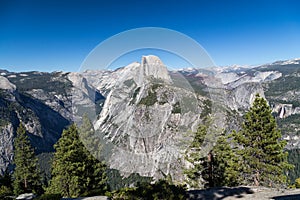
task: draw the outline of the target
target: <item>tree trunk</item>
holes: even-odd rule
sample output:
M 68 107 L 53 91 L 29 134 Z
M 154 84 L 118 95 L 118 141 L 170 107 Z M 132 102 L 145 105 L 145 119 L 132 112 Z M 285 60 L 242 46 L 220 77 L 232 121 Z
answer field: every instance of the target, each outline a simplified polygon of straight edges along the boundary
M 260 179 L 259 181 L 260 176 L 259 178 L 260 175 L 258 170 L 257 170 L 255 175 L 254 178 L 254 182 L 255 186 L 259 186 L 259 183 Z
M 24 187 L 26 193 L 27 190 L 27 179 L 25 177 L 24 182 Z

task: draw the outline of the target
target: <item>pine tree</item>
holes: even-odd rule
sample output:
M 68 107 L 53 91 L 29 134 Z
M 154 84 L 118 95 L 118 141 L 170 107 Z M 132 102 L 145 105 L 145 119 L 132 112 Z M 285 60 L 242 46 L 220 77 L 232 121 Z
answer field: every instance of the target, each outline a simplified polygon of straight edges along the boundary
M 95 131 L 93 125 L 91 121 L 88 117 L 86 113 L 83 117 L 82 124 L 79 129 L 80 137 L 81 140 L 84 145 L 86 152 L 87 156 L 87 160 L 86 165 L 87 163 L 87 169 L 85 172 L 85 176 L 88 177 L 87 187 L 87 190 L 91 190 L 98 189 L 105 191 L 107 188 L 106 181 L 107 183 L 106 169 L 106 165 L 104 161 L 102 161 L 101 152 L 102 148 L 100 140 L 97 136 L 96 138 Z
M 187 182 L 191 187 L 198 188 L 203 186 L 205 187 L 228 186 L 234 186 L 238 185 L 239 181 L 239 157 L 235 153 L 231 147 L 230 143 L 228 141 L 228 136 L 226 136 L 224 131 L 219 130 L 213 127 L 211 118 L 205 118 L 204 123 L 198 126 L 197 132 L 193 133 L 193 139 L 185 155 L 185 159 L 192 165 L 190 167 L 184 170 L 184 172 L 187 178 Z M 203 151 L 202 147 L 204 142 L 212 143 L 213 147 L 211 151 L 207 153 Z M 213 134 L 207 135 L 210 127 L 214 134 Z M 210 138 L 210 135 L 213 137 L 218 137 L 217 141 L 214 140 L 217 138 Z
M 279 184 L 286 184 L 286 177 L 284 174 L 285 171 L 293 166 L 287 163 L 288 152 L 283 151 L 287 141 L 281 139 L 282 137 L 281 133 L 278 128 L 275 120 L 271 113 L 271 109 L 268 105 L 266 100 L 257 94 L 253 104 L 248 112 L 246 113 L 244 122 L 241 131 L 234 134 L 233 135 L 239 149 L 237 152 L 242 158 L 243 170 L 243 177 L 245 177 L 245 183 L 251 183 L 257 186 L 259 185 L 272 186 Z
M 72 124 L 68 129 L 63 131 L 62 136 L 59 140 L 54 146 L 56 151 L 54 157 L 52 165 L 52 177 L 49 188 L 47 189 L 47 193 L 55 193 L 60 194 L 67 197 L 77 197 L 81 194 L 90 190 L 95 189 L 102 189 L 104 193 L 106 187 L 106 177 L 105 170 L 106 172 L 106 167 L 104 163 L 97 160 L 89 153 L 80 140 L 78 131 L 76 125 Z
M 26 129 L 21 122 L 17 130 L 17 135 L 14 141 L 14 159 L 15 169 L 13 175 L 13 181 L 14 193 L 17 195 L 23 193 L 29 192 L 40 193 L 41 191 L 41 183 L 39 171 L 37 167 L 37 159 L 35 156 L 33 148 L 32 148 L 28 137 L 26 134 Z
M 6 196 L 9 196 L 13 195 L 12 178 L 8 168 L 7 168 L 2 176 L 0 176 L 0 199 L 6 199 Z
M 80 127 L 79 128 L 79 133 L 80 139 L 88 151 L 96 158 L 100 159 L 101 157 L 101 143 L 99 138 L 97 137 L 96 136 L 94 128 L 92 123 L 87 114 L 84 114 L 82 119 L 82 123 Z
M 192 141 L 185 153 L 184 158 L 185 156 L 185 160 L 191 165 L 188 168 L 184 169 L 184 173 L 186 176 L 186 181 L 189 186 L 193 188 L 197 188 L 201 187 L 204 183 L 202 177 L 202 173 L 204 170 L 203 162 L 205 161 L 206 157 L 206 156 L 202 154 L 201 149 L 201 147 L 203 143 L 208 130 L 208 128 L 207 124 L 200 124 L 196 132 L 192 133 Z
M 210 163 L 212 170 L 210 181 L 210 187 L 223 186 L 237 186 L 240 182 L 240 160 L 238 156 L 236 155 L 229 142 L 228 143 L 229 136 L 226 136 L 224 131 L 221 136 L 219 136 L 216 144 L 210 154 L 211 156 Z

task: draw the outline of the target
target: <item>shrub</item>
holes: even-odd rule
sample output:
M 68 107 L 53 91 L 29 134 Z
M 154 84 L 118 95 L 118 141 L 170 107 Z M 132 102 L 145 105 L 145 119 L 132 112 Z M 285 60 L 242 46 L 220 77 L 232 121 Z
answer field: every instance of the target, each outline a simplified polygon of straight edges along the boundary
M 88 197 L 102 195 L 106 192 L 102 189 L 95 189 L 87 191 L 86 191 L 82 194 L 80 196 L 84 197 Z
M 11 189 L 9 187 L 2 185 L 0 188 L 0 199 L 7 199 L 7 196 L 14 194 L 13 193 Z
M 295 180 L 295 184 L 296 188 L 300 188 L 300 178 L 298 178 Z
M 142 100 L 138 103 L 140 104 L 148 106 L 150 106 L 154 105 L 157 101 L 157 95 L 156 91 L 152 92 L 153 91 L 148 91 L 148 96 L 145 97 L 141 99 Z
M 39 197 L 35 199 L 37 200 L 59 200 L 63 197 L 59 194 L 44 194 Z
M 179 186 L 171 184 L 170 184 L 165 180 L 159 180 L 159 181 L 153 184 L 145 183 L 139 184 L 138 187 L 134 188 L 124 188 L 118 191 L 112 193 L 112 199 L 117 200 L 122 200 L 120 199 L 128 200 L 126 199 L 135 200 L 177 200 L 186 199 L 186 191 L 184 186 Z

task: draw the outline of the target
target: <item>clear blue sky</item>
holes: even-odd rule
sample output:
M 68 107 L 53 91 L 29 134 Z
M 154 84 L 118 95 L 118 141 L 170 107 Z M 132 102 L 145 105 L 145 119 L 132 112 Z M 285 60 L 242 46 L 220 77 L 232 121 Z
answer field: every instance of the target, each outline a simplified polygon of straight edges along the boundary
M 234 64 L 247 65 L 256 65 L 283 59 L 288 59 L 300 57 L 300 2 L 296 0 L 271 0 L 267 1 L 249 0 L 225 1 L 203 0 L 187 1 L 167 0 L 152 1 L 134 0 L 114 0 L 100 1 L 84 0 L 80 1 L 72 0 L 0 0 L 0 68 L 12 71 L 26 71 L 30 70 L 49 71 L 59 70 L 68 71 L 77 71 L 84 59 L 93 48 L 107 38 L 125 30 L 141 27 L 162 27 L 172 29 L 183 33 L 191 37 L 200 43 L 212 57 L 216 64 L 221 66 Z

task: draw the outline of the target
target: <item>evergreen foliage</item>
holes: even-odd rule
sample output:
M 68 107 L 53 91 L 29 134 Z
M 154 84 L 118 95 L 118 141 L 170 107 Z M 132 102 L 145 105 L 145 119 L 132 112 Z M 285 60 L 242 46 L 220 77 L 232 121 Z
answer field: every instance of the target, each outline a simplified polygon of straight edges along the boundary
M 237 186 L 240 182 L 240 162 L 239 158 L 235 153 L 230 144 L 228 141 L 228 136 L 225 135 L 224 131 L 221 136 L 219 136 L 215 146 L 214 146 L 212 150 L 208 156 L 208 165 L 211 166 L 207 169 L 211 169 L 206 177 L 208 177 L 208 185 L 211 187 L 228 186 L 232 187 L 233 186 Z M 205 173 L 204 176 L 205 178 Z
M 63 131 L 62 136 L 59 140 L 54 147 L 56 151 L 54 155 L 52 166 L 52 177 L 49 188 L 47 189 L 47 193 L 52 194 L 60 194 L 67 197 L 77 197 L 81 194 L 91 190 L 98 189 L 102 190 L 103 195 L 106 189 L 106 166 L 103 162 L 99 161 L 92 156 L 87 150 L 79 138 L 78 130 L 76 125 L 72 124 L 68 129 Z M 86 124 L 82 125 L 86 127 Z
M 187 183 L 190 187 L 195 188 L 205 187 L 228 186 L 236 186 L 239 182 L 239 157 L 235 153 L 231 147 L 228 141 L 228 136 L 225 135 L 225 132 L 222 132 L 212 150 L 205 155 L 204 156 L 204 152 L 201 152 L 201 146 L 203 145 L 204 141 L 208 142 L 213 143 L 213 140 L 206 136 L 209 128 L 211 124 L 211 120 L 206 118 L 203 124 L 200 125 L 195 133 L 193 133 L 193 139 L 190 146 L 185 154 L 185 158 L 192 166 L 184 170 L 187 179 Z
M 92 123 L 89 118 L 87 114 L 84 114 L 82 119 L 82 123 L 78 130 L 80 138 L 80 139 L 85 147 L 94 157 L 99 159 L 101 156 L 101 148 L 102 148 L 100 139 L 97 137 L 96 137 L 94 128 Z
M 28 137 L 26 134 L 26 129 L 21 122 L 17 130 L 17 135 L 14 141 L 14 159 L 15 169 L 13 175 L 13 181 L 14 193 L 17 195 L 23 193 L 33 192 L 34 193 L 41 193 L 42 191 L 40 176 L 39 171 L 37 165 L 37 159 L 35 156 L 33 148 L 32 148 Z
M 4 199 L 5 200 L 10 198 L 8 197 L 13 195 L 12 179 L 11 174 L 10 174 L 8 169 L 6 169 L 6 171 L 4 173 L 0 178 L 0 199 Z
M 36 198 L 34 199 L 36 200 L 61 200 L 62 196 L 59 194 L 44 194 L 40 196 Z
M 233 137 L 238 147 L 237 154 L 241 156 L 243 169 L 242 170 L 242 175 L 246 184 L 272 186 L 278 185 L 286 183 L 286 177 L 283 173 L 292 167 L 292 165 L 288 164 L 287 159 L 288 153 L 283 150 L 286 144 L 286 140 L 281 140 L 282 135 L 278 128 L 274 118 L 271 113 L 271 109 L 268 105 L 266 100 L 257 94 L 253 104 L 248 112 L 246 113 L 245 118 L 241 131 L 233 134 Z
M 288 162 L 294 165 L 294 169 L 290 170 L 289 169 L 288 175 L 290 180 L 292 184 L 294 183 L 296 179 L 300 177 L 300 162 L 299 164 L 300 158 L 300 149 L 292 149 L 288 151 L 289 155 L 288 153 Z
M 108 180 L 107 180 L 109 187 L 110 190 L 112 191 L 131 186 L 138 186 L 135 184 L 140 183 L 151 183 L 152 180 L 153 182 L 153 178 L 151 177 L 147 177 L 141 176 L 137 173 L 133 173 L 131 174 L 127 177 L 121 176 L 120 172 L 118 170 L 114 169 L 108 169 L 107 172 L 107 176 Z
M 300 188 L 300 178 L 297 178 L 295 181 L 295 186 L 296 188 Z
M 4 200 L 8 199 L 12 199 L 8 197 L 11 196 L 13 192 L 10 187 L 3 185 L 1 186 L 0 187 L 0 199 Z
M 133 188 L 124 188 L 118 191 L 113 192 L 112 195 L 112 199 L 115 200 L 182 200 L 187 199 L 187 196 L 186 191 L 184 186 L 182 186 L 174 185 L 165 180 L 159 180 L 159 181 L 153 184 L 145 183 L 139 184 L 137 187 Z
M 46 187 L 47 187 L 49 182 L 51 178 L 51 165 L 53 157 L 54 152 L 48 152 L 44 153 L 41 153 L 37 155 L 39 170 L 40 168 L 41 177 L 43 186 Z
M 102 148 L 100 139 L 99 138 L 95 136 L 95 131 L 92 123 L 88 117 L 86 113 L 83 117 L 83 120 L 81 125 L 79 129 L 80 139 L 84 145 L 84 148 L 86 152 L 87 158 L 87 168 L 86 177 L 88 178 L 87 191 L 93 190 L 94 191 L 96 190 L 103 194 L 107 189 L 107 168 L 105 163 L 101 157 L 101 152 Z
M 205 162 L 206 158 L 206 156 L 201 153 L 201 147 L 203 143 L 208 130 L 208 125 L 206 124 L 200 124 L 196 132 L 192 133 L 192 141 L 189 147 L 186 151 L 184 156 L 186 160 L 191 166 L 185 169 L 184 168 L 184 173 L 186 176 L 186 182 L 190 187 L 194 188 L 198 188 L 202 186 L 203 184 L 202 173 L 204 169 L 203 163 Z
M 8 168 L 7 168 L 4 173 L 0 178 L 0 186 L 6 186 L 10 188 L 11 189 L 13 189 L 12 184 L 13 184 L 11 175 Z
M 248 184 L 270 186 L 272 187 L 286 184 L 287 178 L 285 174 L 288 170 L 292 169 L 293 165 L 289 164 L 287 161 L 288 152 L 283 151 L 287 141 L 282 140 L 282 135 L 278 128 L 275 120 L 271 113 L 271 109 L 268 105 L 266 100 L 257 95 L 252 106 L 245 116 L 245 119 L 241 131 L 232 133 L 227 136 L 222 132 L 212 150 L 206 155 L 201 155 L 201 148 L 208 130 L 209 123 L 201 124 L 195 134 L 188 150 L 185 155 L 186 159 L 192 166 L 184 171 L 187 178 L 187 183 L 192 187 L 201 187 L 203 184 L 205 187 L 228 186 L 235 186 L 241 184 Z

